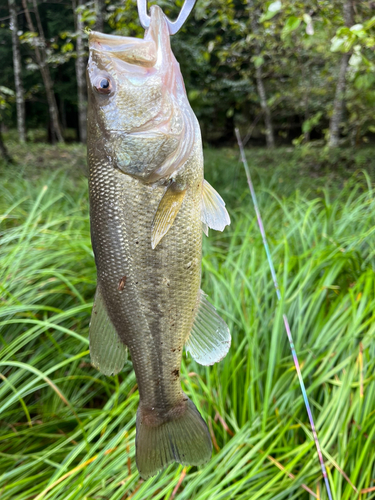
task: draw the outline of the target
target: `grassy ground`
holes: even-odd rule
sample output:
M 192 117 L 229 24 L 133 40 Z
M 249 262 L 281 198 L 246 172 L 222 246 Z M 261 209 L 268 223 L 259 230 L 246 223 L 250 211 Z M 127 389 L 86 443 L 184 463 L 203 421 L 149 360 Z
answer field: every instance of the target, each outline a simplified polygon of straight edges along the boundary
M 261 500 L 327 498 L 299 386 L 282 323 L 282 310 L 287 311 L 314 414 L 335 500 L 375 499 L 375 203 L 371 180 L 373 152 L 360 152 L 356 157 L 342 151 L 339 162 L 347 155 L 352 163 L 338 168 L 329 157 L 309 151 L 248 151 L 263 216 L 282 289 L 283 303 L 277 304 L 262 244 L 236 150 L 206 151 L 207 177 L 227 201 L 233 224 L 222 235 L 214 232 L 204 241 L 203 282 L 202 286 L 231 328 L 233 341 L 230 353 L 220 364 L 205 369 L 186 357 L 181 370 L 183 388 L 200 409 L 212 432 L 215 454 L 207 466 L 200 468 L 169 467 L 163 474 L 144 483 L 139 477 L 134 462 L 135 415 L 138 399 L 137 387 L 130 360 L 121 374 L 107 379 L 91 367 L 88 349 L 88 327 L 95 288 L 95 267 L 90 243 L 84 149 L 76 145 L 56 148 L 38 144 L 21 148 L 10 145 L 17 165 L 1 167 L 0 208 L 0 343 L 0 498 L 5 500 L 48 499 L 70 500 L 222 499 Z

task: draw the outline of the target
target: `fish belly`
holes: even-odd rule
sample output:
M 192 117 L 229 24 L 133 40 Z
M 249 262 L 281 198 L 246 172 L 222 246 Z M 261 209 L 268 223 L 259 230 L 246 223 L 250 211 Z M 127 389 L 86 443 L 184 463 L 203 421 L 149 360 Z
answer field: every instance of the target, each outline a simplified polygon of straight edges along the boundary
M 162 186 L 148 185 L 113 168 L 108 160 L 98 160 L 94 151 L 89 153 L 90 216 L 92 240 L 97 268 L 99 286 L 110 318 L 120 338 L 129 348 L 139 388 L 141 407 L 148 412 L 155 412 L 155 422 L 165 417 L 172 408 L 176 408 L 186 400 L 180 385 L 180 367 L 183 347 L 191 329 L 198 298 L 201 278 L 201 261 L 202 229 L 200 217 L 200 188 L 203 178 L 203 166 L 199 164 L 199 155 L 189 161 L 185 171 L 188 187 L 182 206 L 171 228 L 155 249 L 151 249 L 151 227 L 154 216 L 166 188 Z

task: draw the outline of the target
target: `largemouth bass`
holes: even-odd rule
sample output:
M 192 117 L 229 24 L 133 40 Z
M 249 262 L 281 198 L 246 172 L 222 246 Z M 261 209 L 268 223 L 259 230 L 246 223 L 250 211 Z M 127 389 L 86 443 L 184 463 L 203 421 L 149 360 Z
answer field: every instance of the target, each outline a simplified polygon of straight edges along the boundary
M 90 351 L 93 365 L 106 375 L 116 374 L 122 369 L 129 349 L 138 384 L 140 400 L 136 420 L 136 463 L 141 476 L 147 479 L 172 462 L 188 465 L 202 465 L 210 459 L 212 450 L 211 438 L 206 425 L 196 407 L 180 388 L 180 366 L 184 345 L 198 363 L 209 365 L 223 358 L 230 347 L 230 334 L 227 326 L 200 290 L 202 242 L 202 227 L 223 230 L 230 221 L 222 198 L 203 178 L 203 156 L 199 125 L 188 101 L 178 63 L 171 50 L 167 22 L 160 8 L 154 5 L 151 9 L 151 22 L 143 40 L 91 32 L 89 39 L 89 59 L 87 73 L 89 102 L 88 111 L 88 151 L 91 235 L 97 270 L 97 289 L 90 326 Z

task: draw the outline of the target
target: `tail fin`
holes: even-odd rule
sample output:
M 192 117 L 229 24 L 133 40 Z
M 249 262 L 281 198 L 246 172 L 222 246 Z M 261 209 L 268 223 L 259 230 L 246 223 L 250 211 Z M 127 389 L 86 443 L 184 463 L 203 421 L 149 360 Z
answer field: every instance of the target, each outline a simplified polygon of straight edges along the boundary
M 167 415 L 158 416 L 156 412 L 139 407 L 137 412 L 136 431 L 136 459 L 137 467 L 142 478 L 147 479 L 156 474 L 170 463 L 177 462 L 183 465 L 202 465 L 210 460 L 212 452 L 212 444 L 210 435 L 206 424 L 192 401 L 184 395 L 184 400 L 183 404 L 169 411 Z

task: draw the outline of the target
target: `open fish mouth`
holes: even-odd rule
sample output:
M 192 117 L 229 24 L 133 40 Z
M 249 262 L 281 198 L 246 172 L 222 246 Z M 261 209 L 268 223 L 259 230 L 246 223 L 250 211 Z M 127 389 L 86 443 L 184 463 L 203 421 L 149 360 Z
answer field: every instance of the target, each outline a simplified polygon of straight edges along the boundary
M 176 175 L 192 155 L 195 138 L 200 136 L 198 123 L 189 104 L 179 66 L 170 48 L 169 33 L 165 29 L 163 14 L 155 9 L 153 25 L 147 32 L 144 40 L 91 32 L 89 38 L 90 56 L 88 68 L 88 75 L 92 90 L 90 97 L 98 110 L 98 130 L 106 139 L 103 144 L 109 158 L 113 158 L 116 167 L 129 175 L 134 176 L 147 183 L 167 179 Z
M 157 56 L 155 43 L 152 41 L 146 41 L 142 39 L 138 39 L 129 37 L 122 37 L 115 35 L 111 35 L 98 32 L 92 31 L 89 38 L 91 51 L 92 50 L 102 53 L 102 52 L 106 52 L 123 61 L 145 67 L 153 67 L 157 60 Z

